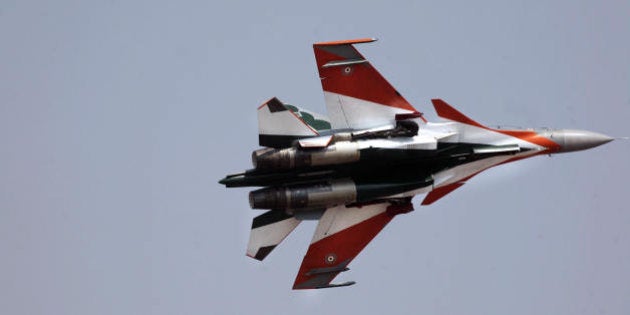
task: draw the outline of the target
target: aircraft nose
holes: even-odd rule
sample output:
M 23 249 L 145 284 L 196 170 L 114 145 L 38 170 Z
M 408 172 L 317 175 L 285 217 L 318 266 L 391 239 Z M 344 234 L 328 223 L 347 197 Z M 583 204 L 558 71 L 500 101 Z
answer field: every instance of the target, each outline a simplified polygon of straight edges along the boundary
M 606 135 L 584 130 L 576 130 L 565 129 L 561 130 L 556 130 L 552 132 L 551 137 L 552 140 L 560 145 L 559 153 L 571 152 L 575 151 L 584 150 L 599 146 L 614 140 L 614 139 Z

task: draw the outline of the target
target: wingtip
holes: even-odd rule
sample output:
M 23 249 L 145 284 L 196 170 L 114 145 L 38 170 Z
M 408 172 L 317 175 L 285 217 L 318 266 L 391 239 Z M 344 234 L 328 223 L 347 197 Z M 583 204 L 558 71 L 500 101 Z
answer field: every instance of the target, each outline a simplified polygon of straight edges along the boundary
M 316 46 L 333 46 L 342 45 L 355 44 L 368 43 L 372 42 L 377 41 L 377 38 L 371 37 L 373 38 L 363 38 L 344 40 L 330 41 L 314 43 L 313 45 Z
M 270 245 L 272 246 L 268 246 L 260 247 L 256 253 L 254 254 L 248 251 L 246 252 L 246 256 L 255 259 L 259 261 L 263 261 L 271 252 L 277 245 Z
M 322 286 L 314 287 L 317 289 L 333 288 L 350 286 L 356 284 L 356 281 L 346 281 L 348 282 L 340 283 L 330 284 Z

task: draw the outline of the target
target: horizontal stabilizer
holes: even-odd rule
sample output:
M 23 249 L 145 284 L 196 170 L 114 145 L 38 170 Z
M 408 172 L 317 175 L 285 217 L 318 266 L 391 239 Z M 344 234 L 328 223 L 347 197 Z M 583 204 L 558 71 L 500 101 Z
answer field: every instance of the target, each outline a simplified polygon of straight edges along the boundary
M 285 213 L 284 211 L 270 210 L 258 216 L 253 219 L 247 251 L 247 256 L 261 261 L 279 244 L 298 226 L 301 221 L 297 219 L 293 216 Z
M 259 140 L 259 144 L 266 147 L 283 148 L 291 146 L 294 141 L 299 139 L 318 136 L 320 131 L 330 129 L 330 124 L 325 116 L 313 113 L 299 108 L 295 106 L 282 103 L 281 101 L 274 97 L 266 102 L 258 108 Z

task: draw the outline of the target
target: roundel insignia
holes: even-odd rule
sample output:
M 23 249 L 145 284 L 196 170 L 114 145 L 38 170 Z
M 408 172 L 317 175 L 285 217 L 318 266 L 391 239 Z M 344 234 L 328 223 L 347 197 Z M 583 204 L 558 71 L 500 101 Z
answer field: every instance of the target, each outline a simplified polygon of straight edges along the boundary
M 326 254 L 325 261 L 328 264 L 332 264 L 336 262 L 337 258 L 337 256 L 333 253 L 331 253 L 327 255 Z

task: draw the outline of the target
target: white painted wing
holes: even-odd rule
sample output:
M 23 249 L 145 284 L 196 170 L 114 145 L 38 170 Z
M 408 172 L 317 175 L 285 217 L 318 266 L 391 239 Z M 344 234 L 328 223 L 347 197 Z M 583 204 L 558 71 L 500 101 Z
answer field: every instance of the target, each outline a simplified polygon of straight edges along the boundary
M 359 130 L 395 124 L 395 115 L 417 113 L 416 109 L 400 95 L 392 85 L 354 48 L 352 44 L 365 43 L 375 41 L 375 39 L 360 39 L 353 40 L 317 43 L 313 45 L 317 64 L 328 112 L 333 129 L 348 129 Z

